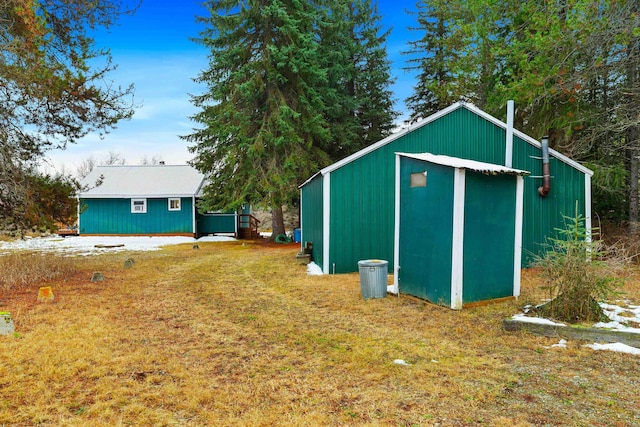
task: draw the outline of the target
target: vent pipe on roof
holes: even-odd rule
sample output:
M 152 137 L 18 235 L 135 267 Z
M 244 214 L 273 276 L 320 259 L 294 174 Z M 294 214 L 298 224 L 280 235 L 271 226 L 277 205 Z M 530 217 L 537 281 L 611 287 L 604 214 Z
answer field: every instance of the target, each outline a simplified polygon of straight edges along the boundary
M 541 141 L 542 161 L 543 185 L 538 188 L 538 192 L 541 197 L 547 196 L 550 190 L 550 177 L 549 154 L 549 149 L 548 136 L 544 136 Z
M 505 166 L 510 168 L 512 167 L 513 147 L 513 134 L 514 112 L 514 100 L 507 100 L 507 118 L 506 137 L 505 160 Z

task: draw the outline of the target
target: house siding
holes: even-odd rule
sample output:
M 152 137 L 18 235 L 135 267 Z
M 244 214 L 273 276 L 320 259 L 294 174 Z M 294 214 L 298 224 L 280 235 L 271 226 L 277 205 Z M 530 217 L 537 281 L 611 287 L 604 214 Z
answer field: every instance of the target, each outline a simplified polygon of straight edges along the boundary
M 203 214 L 197 213 L 197 229 L 198 235 L 202 235 L 220 233 L 236 233 L 236 225 L 237 217 L 235 213 L 219 214 Z
M 193 223 L 192 198 L 181 197 L 181 209 L 177 211 L 168 211 L 168 198 L 147 198 L 147 213 L 131 213 L 131 198 L 106 199 L 92 198 L 80 199 L 80 234 L 116 234 L 120 235 L 131 234 L 193 234 Z

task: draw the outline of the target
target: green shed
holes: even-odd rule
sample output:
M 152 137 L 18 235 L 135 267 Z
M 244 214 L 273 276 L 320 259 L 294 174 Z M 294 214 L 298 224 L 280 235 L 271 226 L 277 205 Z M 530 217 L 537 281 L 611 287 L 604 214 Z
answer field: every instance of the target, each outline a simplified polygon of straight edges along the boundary
M 357 272 L 359 259 L 388 259 L 390 271 L 394 272 L 395 188 L 395 153 L 429 153 L 494 164 L 532 172 L 523 181 L 523 203 L 522 266 L 530 265 L 533 255 L 539 253 L 548 236 L 557 228 L 565 226 L 563 215 L 575 215 L 576 203 L 580 214 L 585 217 L 587 227 L 591 227 L 591 170 L 553 149 L 549 153 L 551 188 L 545 196 L 541 196 L 537 189 L 543 185 L 541 142 L 513 128 L 513 107 L 508 108 L 507 124 L 468 103 L 459 102 L 430 116 L 319 171 L 300 186 L 301 198 L 301 243 L 313 242 L 313 259 L 322 269 L 325 274 Z
M 440 155 L 397 153 L 395 214 L 396 218 L 394 260 L 396 265 L 393 292 L 408 294 L 459 310 L 464 304 L 519 295 L 520 279 L 524 175 L 528 172 L 497 165 Z

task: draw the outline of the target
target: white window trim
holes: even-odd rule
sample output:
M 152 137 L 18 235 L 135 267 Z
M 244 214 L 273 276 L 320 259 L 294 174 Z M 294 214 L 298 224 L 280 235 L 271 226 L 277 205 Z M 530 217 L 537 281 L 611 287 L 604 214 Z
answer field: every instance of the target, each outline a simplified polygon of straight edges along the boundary
M 168 210 L 171 211 L 180 211 L 181 209 L 181 198 L 169 198 L 168 201 Z M 177 201 L 178 203 L 178 207 L 176 208 L 172 208 L 171 205 L 172 201 Z
M 147 213 L 147 199 L 145 198 L 138 198 L 134 199 L 131 199 L 131 213 L 135 214 L 146 213 Z M 138 202 L 143 202 L 142 206 L 142 210 L 136 210 L 135 207 L 135 203 Z

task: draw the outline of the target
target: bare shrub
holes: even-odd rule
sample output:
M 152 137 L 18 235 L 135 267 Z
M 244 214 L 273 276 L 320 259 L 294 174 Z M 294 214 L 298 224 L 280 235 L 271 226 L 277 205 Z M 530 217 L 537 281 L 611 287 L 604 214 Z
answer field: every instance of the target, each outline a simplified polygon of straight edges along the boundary
M 548 238 L 548 247 L 546 253 L 535 262 L 540 269 L 540 274 L 545 283 L 545 287 L 550 301 L 537 308 L 538 314 L 567 322 L 594 321 L 607 320 L 598 302 L 605 300 L 619 293 L 618 289 L 624 284 L 624 270 L 629 264 L 628 259 L 620 249 L 613 246 L 607 246 L 601 239 L 588 240 L 583 216 L 577 215 L 573 217 L 565 217 L 566 225 L 565 229 L 557 229 L 558 238 Z M 592 229 L 591 234 L 596 235 L 599 229 Z
M 51 254 L 29 253 L 20 252 L 22 253 L 15 253 L 0 255 L 0 286 L 4 291 L 19 288 L 24 288 L 36 284 L 68 275 L 76 271 L 76 266 L 71 258 Z

